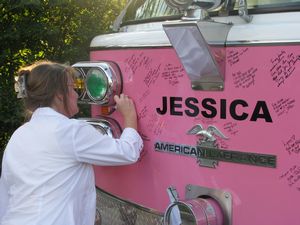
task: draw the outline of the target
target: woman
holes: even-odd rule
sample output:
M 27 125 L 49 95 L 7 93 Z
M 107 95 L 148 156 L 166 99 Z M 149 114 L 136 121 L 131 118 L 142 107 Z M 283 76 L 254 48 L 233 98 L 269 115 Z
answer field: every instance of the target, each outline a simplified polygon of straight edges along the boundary
M 10 140 L 5 150 L 2 166 L 2 176 L 0 182 L 0 225 L 17 225 L 21 224 L 32 225 L 94 225 L 96 200 L 94 175 L 92 165 L 122 165 L 134 163 L 138 160 L 142 146 L 142 140 L 137 131 L 137 117 L 133 101 L 123 94 L 114 97 L 118 110 L 124 118 L 124 130 L 119 140 L 103 135 L 90 125 L 80 120 L 69 119 L 78 112 L 77 100 L 78 96 L 74 88 L 73 78 L 75 73 L 74 68 L 51 62 L 41 62 L 33 65 L 29 68 L 20 72 L 20 79 L 24 81 L 24 90 L 20 90 L 25 97 L 25 105 L 28 110 L 33 112 L 30 120 L 15 131 Z

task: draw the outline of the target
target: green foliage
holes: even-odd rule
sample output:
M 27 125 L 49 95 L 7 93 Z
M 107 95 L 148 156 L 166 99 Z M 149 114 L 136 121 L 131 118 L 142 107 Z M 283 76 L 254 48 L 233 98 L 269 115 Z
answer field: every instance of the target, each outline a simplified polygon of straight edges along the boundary
M 14 77 L 19 68 L 32 63 L 37 60 L 46 59 L 58 62 L 71 64 L 80 61 L 89 59 L 89 44 L 93 37 L 102 33 L 108 32 L 112 23 L 126 2 L 126 0 L 7 0 L 0 2 L 0 105 L 0 162 L 1 160 L 3 151 L 13 131 L 24 122 L 24 118 L 21 101 L 17 100 L 14 90 Z

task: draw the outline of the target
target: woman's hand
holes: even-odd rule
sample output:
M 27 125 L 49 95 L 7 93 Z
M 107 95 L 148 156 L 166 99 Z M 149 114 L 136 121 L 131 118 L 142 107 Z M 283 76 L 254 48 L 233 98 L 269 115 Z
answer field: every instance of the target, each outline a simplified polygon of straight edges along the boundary
M 114 99 L 116 103 L 116 108 L 122 115 L 124 119 L 124 126 L 134 128 L 136 131 L 137 129 L 137 116 L 135 106 L 133 100 L 131 99 L 126 95 L 124 95 L 123 93 L 119 95 L 121 96 L 114 95 Z

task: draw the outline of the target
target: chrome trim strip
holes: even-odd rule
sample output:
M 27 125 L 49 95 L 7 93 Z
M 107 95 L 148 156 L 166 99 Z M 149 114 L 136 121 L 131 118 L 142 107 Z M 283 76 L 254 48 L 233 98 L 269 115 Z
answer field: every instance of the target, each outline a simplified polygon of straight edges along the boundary
M 107 46 L 109 47 L 105 46 L 95 47 L 90 47 L 90 51 L 93 52 L 93 51 L 108 50 L 118 50 L 123 49 L 121 50 L 132 49 L 165 49 L 173 47 L 171 45 L 169 46 L 165 46 L 161 45 L 163 46 L 155 45 L 152 46 L 148 45 L 144 45 L 142 46 Z
M 271 46 L 294 45 L 300 45 L 300 38 L 299 40 L 295 40 L 289 41 L 285 40 L 271 41 L 272 40 L 268 41 L 230 41 L 226 42 L 226 47 L 230 47 L 247 46 Z
M 228 47 L 250 46 L 280 46 L 285 45 L 283 46 L 290 45 L 300 45 L 300 38 L 299 40 L 287 41 L 288 40 L 272 41 L 229 41 L 225 43 L 225 46 Z M 91 52 L 92 51 L 103 50 L 108 50 L 129 49 L 141 49 L 141 48 L 145 49 L 168 48 L 172 48 L 171 44 L 167 45 L 166 44 L 162 44 L 150 45 L 144 44 L 142 45 L 124 45 L 110 46 L 106 46 L 90 47 Z M 223 42 L 219 44 L 215 43 L 214 45 L 217 46 L 219 45 L 224 46 Z

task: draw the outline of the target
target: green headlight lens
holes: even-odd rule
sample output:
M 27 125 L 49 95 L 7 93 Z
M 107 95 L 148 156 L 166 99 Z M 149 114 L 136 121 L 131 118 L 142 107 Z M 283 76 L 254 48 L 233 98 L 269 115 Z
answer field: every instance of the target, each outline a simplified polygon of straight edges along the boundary
M 95 100 L 100 100 L 104 98 L 107 92 L 108 88 L 108 81 L 106 76 L 104 72 L 99 69 L 95 68 L 91 68 L 87 73 L 86 84 L 86 88 L 89 95 L 89 96 Z

